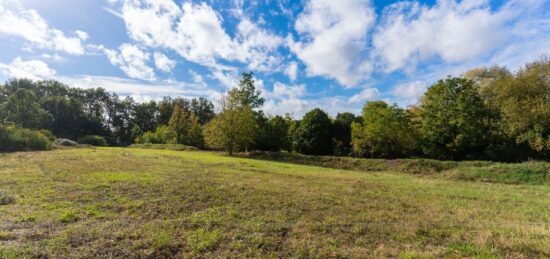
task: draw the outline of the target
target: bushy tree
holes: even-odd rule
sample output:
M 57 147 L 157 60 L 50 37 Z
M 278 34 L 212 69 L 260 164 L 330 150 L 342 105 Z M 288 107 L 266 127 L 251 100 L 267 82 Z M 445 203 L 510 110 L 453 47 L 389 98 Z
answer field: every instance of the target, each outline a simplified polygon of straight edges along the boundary
M 19 126 L 19 127 L 37 129 L 47 129 L 50 125 L 52 121 L 52 115 L 41 107 L 38 102 L 38 98 L 36 96 L 31 90 L 23 89 L 17 89 L 13 94 L 9 96 L 4 104 L 0 108 L 0 121 L 11 122 Z
M 219 149 L 223 149 L 231 155 L 236 151 L 248 149 L 254 142 L 256 133 L 256 123 L 253 112 L 249 106 L 240 106 L 230 109 L 224 109 L 208 123 L 206 125 L 204 131 L 205 141 L 208 147 Z
M 506 139 L 512 139 L 519 147 L 526 145 L 539 154 L 538 156 L 545 153 L 550 152 L 550 59 L 545 58 L 538 61 L 528 64 L 514 75 L 507 74 L 492 81 L 482 92 L 483 98 L 492 113 L 492 118 L 498 118 L 498 122 L 496 122 L 497 131 L 500 137 Z
M 269 118 L 264 117 L 262 113 L 262 117 L 256 119 L 256 121 L 259 121 L 258 126 L 258 135 L 256 139 L 256 148 L 260 150 L 276 151 L 285 150 L 289 150 L 288 131 L 290 124 L 290 120 L 279 115 Z
M 334 152 L 332 152 L 336 155 L 349 155 L 351 151 L 351 124 L 358 121 L 356 117 L 353 113 L 345 112 L 343 113 L 338 113 L 336 117 L 333 122 L 333 130 Z
M 449 78 L 439 81 L 430 87 L 426 93 L 422 98 L 420 107 L 421 109 L 423 139 L 424 143 L 423 147 L 424 153 L 430 157 L 441 159 L 456 159 L 475 158 L 484 152 L 487 144 L 487 111 L 483 102 L 473 81 L 462 78 Z
M 82 124 L 84 117 L 83 105 L 76 99 L 59 96 L 50 96 L 42 98 L 41 102 L 41 106 L 52 115 L 53 119 L 50 129 L 55 136 L 63 138 L 75 139 L 82 134 L 81 133 Z
M 353 152 L 358 155 L 374 158 L 395 158 L 404 157 L 413 153 L 416 146 L 415 138 L 419 138 L 411 126 L 411 121 L 409 113 L 395 105 L 391 106 L 382 101 L 375 101 L 367 103 L 363 109 L 362 117 L 363 121 L 362 124 L 353 122 L 352 131 Z
M 207 99 L 203 97 L 199 97 L 201 98 L 195 98 L 191 100 L 190 108 L 191 112 L 195 114 L 196 115 L 198 119 L 200 124 L 203 125 L 210 121 L 215 115 L 214 110 L 214 106 L 212 102 Z
M 331 155 L 333 150 L 332 146 L 333 142 L 332 141 L 331 121 L 329 117 L 325 112 L 318 108 L 315 108 L 304 115 L 298 126 L 293 130 L 292 143 L 293 150 L 302 154 L 315 155 Z

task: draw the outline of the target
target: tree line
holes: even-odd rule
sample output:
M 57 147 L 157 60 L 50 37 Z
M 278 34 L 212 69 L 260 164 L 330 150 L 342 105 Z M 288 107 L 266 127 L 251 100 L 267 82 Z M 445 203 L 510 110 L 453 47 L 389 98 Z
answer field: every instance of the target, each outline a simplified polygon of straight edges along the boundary
M 55 81 L 33 81 L 25 79 L 13 79 L 0 86 L 0 122 L 5 127 L 13 127 L 50 132 L 54 137 L 74 139 L 89 139 L 93 136 L 104 138 L 106 144 L 123 146 L 135 143 L 175 143 L 204 148 L 224 150 L 231 154 L 235 152 L 257 150 L 294 152 L 311 155 L 330 155 L 375 158 L 396 158 L 419 157 L 456 160 L 477 159 L 508 161 L 521 161 L 531 159 L 550 159 L 550 62 L 548 58 L 542 58 L 514 72 L 499 66 L 472 69 L 460 77 L 447 77 L 431 85 L 416 105 L 404 108 L 381 101 L 371 101 L 366 103 L 360 116 L 345 111 L 332 118 L 320 108 L 313 109 L 297 120 L 288 115 L 267 116 L 261 109 L 265 101 L 255 84 L 253 73 L 243 73 L 238 85 L 223 95 L 215 113 L 213 103 L 205 98 L 186 99 L 166 97 L 159 101 L 137 103 L 130 97 L 122 98 L 101 88 L 89 89 L 72 88 Z

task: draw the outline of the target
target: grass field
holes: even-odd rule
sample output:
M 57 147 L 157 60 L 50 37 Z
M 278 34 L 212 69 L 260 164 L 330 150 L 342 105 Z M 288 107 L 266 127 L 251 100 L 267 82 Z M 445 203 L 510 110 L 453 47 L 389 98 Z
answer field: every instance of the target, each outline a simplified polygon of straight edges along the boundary
M 467 181 L 435 175 L 410 174 L 392 170 L 372 172 L 345 170 L 224 156 L 212 153 L 131 148 L 87 148 L 25 153 L 0 154 L 0 257 L 15 258 L 28 257 L 232 257 L 342 257 L 461 258 L 465 257 L 488 258 L 510 257 L 515 258 L 550 258 L 550 184 L 508 184 Z

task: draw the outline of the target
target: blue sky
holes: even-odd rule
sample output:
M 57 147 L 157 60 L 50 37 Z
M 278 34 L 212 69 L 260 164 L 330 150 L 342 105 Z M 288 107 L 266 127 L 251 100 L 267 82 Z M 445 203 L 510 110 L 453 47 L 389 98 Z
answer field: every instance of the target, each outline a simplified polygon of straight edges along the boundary
M 267 101 L 264 108 L 268 114 L 292 113 L 297 117 L 318 106 L 333 115 L 346 110 L 358 113 L 366 101 L 378 99 L 404 106 L 415 104 L 430 84 L 448 75 L 460 75 L 472 67 L 499 65 L 515 70 L 520 66 L 550 53 L 550 0 L 518 0 L 504 1 L 463 0 L 416 1 L 320 0 L 285 1 L 265 0 L 250 1 L 110 0 L 0 0 L 0 80 L 14 77 L 26 77 L 34 79 L 57 79 L 70 85 L 87 88 L 100 86 L 123 95 L 130 95 L 139 101 L 158 99 L 165 95 L 190 97 L 203 96 L 216 101 L 223 91 L 235 85 L 242 71 L 253 71 Z

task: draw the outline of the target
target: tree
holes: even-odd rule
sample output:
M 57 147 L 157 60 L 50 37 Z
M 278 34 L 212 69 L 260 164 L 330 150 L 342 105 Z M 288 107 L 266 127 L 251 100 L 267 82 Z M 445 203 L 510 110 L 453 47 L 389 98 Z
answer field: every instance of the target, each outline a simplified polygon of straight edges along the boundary
M 318 108 L 315 108 L 306 114 L 293 133 L 292 140 L 293 150 L 302 154 L 315 155 L 331 155 L 333 150 L 332 146 L 331 121 L 329 117 L 325 112 Z
M 247 105 L 230 109 L 224 109 L 205 126 L 204 135 L 207 146 L 217 149 L 223 149 L 231 155 L 238 150 L 246 150 L 253 144 L 255 135 L 256 127 L 253 111 Z
M 207 123 L 209 121 L 215 116 L 213 103 L 207 99 L 203 97 L 199 97 L 201 98 L 195 98 L 191 100 L 190 110 L 193 113 L 197 116 L 200 124 L 203 125 Z
M 262 107 L 265 101 L 265 99 L 261 97 L 261 91 L 256 89 L 255 84 L 254 75 L 252 71 L 248 73 L 242 73 L 242 77 L 237 87 L 233 89 L 229 92 L 229 97 L 235 105 L 243 106 L 247 106 L 252 109 L 256 109 Z
M 134 122 L 133 123 L 137 129 L 139 135 L 145 132 L 155 130 L 158 125 L 158 109 L 156 101 L 145 102 L 140 104 L 136 104 L 133 110 L 133 118 Z
M 53 116 L 53 122 L 49 128 L 55 136 L 64 138 L 77 139 L 81 134 L 82 123 L 84 119 L 83 104 L 74 99 L 60 96 L 49 96 L 41 99 L 41 106 Z
M 289 149 L 288 138 L 288 131 L 290 124 L 289 120 L 279 115 L 270 118 L 266 118 L 262 112 L 262 117 L 256 119 L 256 121 L 259 121 L 258 125 L 258 129 L 256 141 L 256 148 L 260 150 L 279 151 L 283 149 L 288 150 Z
M 538 157 L 544 156 L 544 154 L 550 152 L 550 59 L 544 58 L 541 60 L 528 64 L 514 75 L 508 74 L 500 77 L 493 81 L 482 91 L 482 95 L 494 118 L 498 118 L 498 122 L 495 123 L 498 132 L 503 139 L 510 139 L 518 145 L 522 146 L 526 145 L 534 151 L 539 153 Z M 522 152 L 523 156 L 529 152 Z M 516 156 L 522 154 L 513 154 Z
M 362 125 L 353 121 L 352 128 L 352 140 L 354 153 L 361 156 L 365 156 L 373 158 L 392 158 L 405 157 L 413 152 L 415 147 L 415 140 L 417 137 L 411 125 L 410 115 L 404 110 L 395 105 L 391 106 L 382 101 L 369 102 L 364 106 L 362 116 L 363 120 Z
M 420 107 L 422 111 L 421 115 L 422 119 L 422 129 L 424 145 L 423 149 L 425 154 L 431 157 L 441 159 L 457 159 L 472 158 L 472 156 L 478 156 L 485 151 L 487 139 L 487 111 L 475 86 L 473 81 L 462 78 L 448 78 L 439 81 L 430 87 L 422 99 Z
M 13 94 L 8 97 L 6 102 L 2 106 L 0 112 L 0 122 L 11 122 L 23 128 L 42 129 L 47 129 L 52 121 L 52 115 L 42 108 L 39 105 L 37 97 L 31 90 L 23 89 L 17 89 Z
M 333 131 L 334 153 L 336 155 L 349 155 L 351 150 L 351 124 L 358 121 L 354 114 L 347 112 L 342 113 L 338 113 L 333 123 L 333 128 L 332 126 Z
M 171 118 L 168 125 L 169 130 L 172 131 L 175 138 L 174 142 L 177 143 L 183 144 L 185 141 L 186 137 L 186 133 L 187 127 L 186 129 L 187 116 L 188 116 L 186 112 L 182 110 L 180 106 L 179 105 L 175 105 Z

